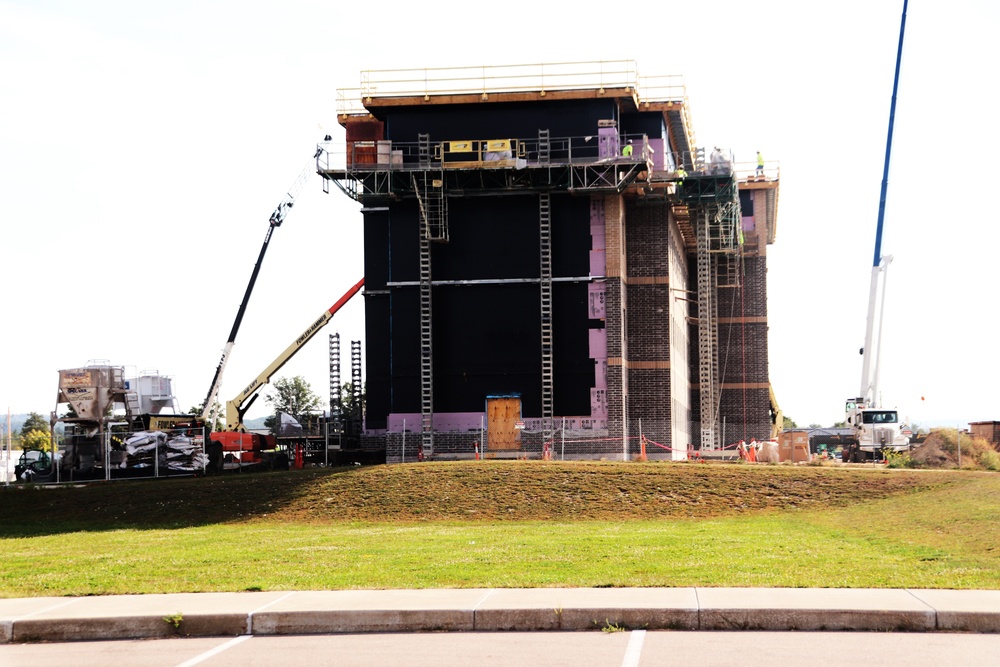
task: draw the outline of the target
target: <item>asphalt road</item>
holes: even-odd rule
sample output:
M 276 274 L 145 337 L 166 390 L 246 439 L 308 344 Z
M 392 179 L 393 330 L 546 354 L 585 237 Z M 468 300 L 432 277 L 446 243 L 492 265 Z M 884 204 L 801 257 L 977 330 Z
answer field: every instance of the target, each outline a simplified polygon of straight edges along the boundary
M 70 665 L 79 667 L 127 665 L 131 667 L 251 667 L 259 665 L 336 665 L 344 667 L 403 665 L 410 667 L 487 667 L 505 665 L 596 667 L 651 667 L 655 665 L 770 667 L 787 665 L 876 667 L 880 665 L 932 666 L 995 665 L 1000 655 L 1000 635 L 951 633 L 785 632 L 721 632 L 639 631 L 612 632 L 450 633 L 272 636 L 242 636 L 235 638 L 193 638 L 0 645 L 0 665 L 7 667 L 38 667 Z

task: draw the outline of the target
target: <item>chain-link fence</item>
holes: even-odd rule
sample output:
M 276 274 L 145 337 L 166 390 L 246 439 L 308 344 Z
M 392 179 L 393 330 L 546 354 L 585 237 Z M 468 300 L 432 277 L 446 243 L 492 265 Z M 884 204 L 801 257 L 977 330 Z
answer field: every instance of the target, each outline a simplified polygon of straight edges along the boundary
M 739 456 L 739 442 L 766 441 L 770 436 L 770 423 L 720 423 L 714 427 L 715 446 L 698 447 L 702 431 L 700 422 L 683 422 L 676 424 L 669 420 L 637 419 L 628 421 L 626 428 L 611 429 L 602 424 L 571 427 L 568 420 L 554 419 L 550 429 L 541 428 L 540 420 L 519 421 L 514 437 L 492 434 L 485 423 L 480 428 L 461 431 L 435 431 L 429 439 L 416 428 L 368 435 L 361 440 L 365 449 L 385 449 L 387 463 L 413 462 L 425 460 L 499 459 L 594 460 L 654 460 L 675 461 L 693 459 L 733 459 Z
M 133 431 L 126 425 L 111 424 L 94 432 L 80 428 L 68 428 L 66 436 L 58 446 L 53 462 L 49 461 L 31 466 L 27 482 L 64 482 L 152 477 L 187 476 L 206 473 L 212 465 L 206 446 L 204 427 L 176 427 L 164 430 Z

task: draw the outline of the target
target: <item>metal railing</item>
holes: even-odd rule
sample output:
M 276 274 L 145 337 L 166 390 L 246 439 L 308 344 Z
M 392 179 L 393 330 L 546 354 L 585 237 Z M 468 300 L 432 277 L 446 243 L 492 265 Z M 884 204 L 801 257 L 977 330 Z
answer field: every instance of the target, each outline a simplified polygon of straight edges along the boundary
M 638 146 L 632 156 L 622 156 L 620 149 L 611 154 L 603 154 L 596 135 L 552 138 L 548 140 L 547 160 L 539 160 L 540 142 L 538 138 L 503 140 L 510 143 L 510 148 L 500 151 L 489 151 L 489 144 L 496 140 L 477 139 L 459 142 L 453 140 L 434 142 L 429 167 L 436 169 L 455 167 L 496 168 L 522 168 L 527 166 L 580 165 L 620 161 L 652 161 L 656 150 L 651 148 L 645 135 L 621 135 L 622 148 L 630 138 Z M 321 173 L 332 171 L 397 171 L 427 169 L 428 162 L 422 161 L 418 142 L 394 142 L 384 141 L 325 142 L 318 144 L 317 170 Z M 450 144 L 469 144 L 469 150 L 464 152 L 452 150 Z
M 508 138 L 510 148 L 502 151 L 489 151 L 489 145 L 493 140 L 478 139 L 459 142 L 448 140 L 434 143 L 429 167 L 436 169 L 453 167 L 478 168 L 521 168 L 539 165 L 581 165 L 624 160 L 619 151 L 612 155 L 602 154 L 596 135 L 571 137 L 553 137 L 548 140 L 547 159 L 540 160 L 540 142 L 538 138 Z M 318 144 L 317 172 L 338 172 L 403 171 L 428 169 L 427 162 L 422 162 L 418 142 L 383 141 L 325 142 Z M 648 162 L 652 170 L 662 176 L 676 178 L 717 173 L 726 175 L 733 173 L 739 182 L 778 181 L 780 177 L 780 166 L 778 161 L 766 161 L 763 171 L 758 172 L 756 162 L 733 162 L 732 152 L 724 149 L 725 167 L 716 169 L 706 163 L 703 150 L 670 153 L 658 157 L 645 135 L 626 135 L 621 135 L 620 146 L 624 146 L 630 138 L 640 147 L 630 161 Z M 451 151 L 449 144 L 469 143 L 469 150 L 465 152 Z M 693 165 L 693 169 L 677 174 L 678 167 L 685 164 Z
M 686 90 L 681 75 L 639 76 L 635 60 L 573 62 L 440 68 L 419 68 L 384 70 L 362 70 L 360 87 L 337 90 L 337 114 L 367 114 L 364 104 L 374 98 L 417 97 L 428 99 L 432 96 L 451 95 L 477 95 L 487 97 L 492 94 L 503 93 L 619 89 L 631 90 L 638 102 L 655 101 L 677 101 L 686 103 Z

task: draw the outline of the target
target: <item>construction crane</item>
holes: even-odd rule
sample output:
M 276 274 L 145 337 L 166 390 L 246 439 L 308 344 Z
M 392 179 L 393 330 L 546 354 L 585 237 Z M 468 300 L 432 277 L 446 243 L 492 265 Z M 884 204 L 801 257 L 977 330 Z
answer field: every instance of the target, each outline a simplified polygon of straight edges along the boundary
M 845 404 L 846 422 L 854 431 L 853 442 L 843 450 L 843 461 L 862 462 L 870 457 L 875 458 L 878 452 L 895 451 L 905 451 L 909 449 L 909 439 L 903 435 L 897 411 L 881 409 L 878 385 L 887 269 L 893 258 L 881 255 L 881 248 L 896 103 L 908 0 L 904 0 L 903 5 L 892 94 L 876 233 L 874 260 L 871 277 L 864 346 L 860 349 L 863 356 L 861 385 L 858 397 L 848 398 Z M 878 330 L 878 342 L 873 350 L 876 304 L 881 301 Z M 879 299 L 880 276 L 882 293 Z
M 300 192 L 314 170 L 314 163 L 323 150 L 318 147 L 313 156 L 307 163 L 270 216 L 267 232 L 240 306 L 209 390 L 202 408 L 201 419 L 208 421 L 220 389 L 224 372 L 251 295 L 274 230 L 282 224 Z M 328 141 L 332 138 L 327 135 L 324 140 Z

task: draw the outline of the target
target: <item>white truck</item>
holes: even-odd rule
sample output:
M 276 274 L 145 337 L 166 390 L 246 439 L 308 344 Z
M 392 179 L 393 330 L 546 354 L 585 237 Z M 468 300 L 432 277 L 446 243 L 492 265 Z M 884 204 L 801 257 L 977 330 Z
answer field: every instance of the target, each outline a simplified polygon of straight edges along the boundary
M 906 18 L 906 3 L 904 2 L 898 45 L 890 111 L 874 251 L 864 345 L 860 350 L 863 357 L 862 380 L 858 398 L 847 399 L 845 408 L 847 425 L 853 430 L 852 442 L 844 448 L 842 456 L 844 462 L 862 462 L 869 458 L 880 459 L 888 452 L 909 451 L 909 438 L 903 434 L 896 410 L 882 408 L 878 387 L 883 315 L 885 302 L 885 277 L 893 256 L 881 254 L 881 247 L 888 182 L 895 110 Z M 881 301 L 878 329 L 878 341 L 873 348 L 876 304 Z M 882 299 L 877 297 L 881 277 Z
M 845 402 L 846 424 L 853 430 L 854 435 L 853 442 L 843 449 L 842 459 L 845 463 L 850 462 L 858 463 L 871 459 L 881 459 L 889 452 L 904 452 L 910 450 L 910 440 L 903 431 L 907 428 L 899 422 L 897 410 L 868 407 L 863 398 L 850 398 Z

